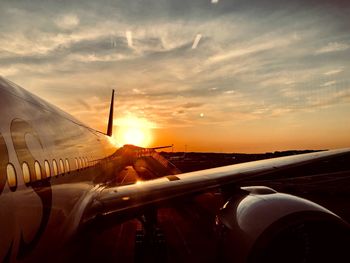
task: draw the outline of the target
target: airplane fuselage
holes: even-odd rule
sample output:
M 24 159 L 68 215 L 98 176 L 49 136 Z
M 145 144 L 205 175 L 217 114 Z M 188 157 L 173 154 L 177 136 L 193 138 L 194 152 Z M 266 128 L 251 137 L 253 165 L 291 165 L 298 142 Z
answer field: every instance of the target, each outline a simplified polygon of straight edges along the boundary
M 118 171 L 122 169 L 124 160 L 117 152 L 118 148 L 110 141 L 108 137 L 86 126 L 66 113 L 12 83 L 0 78 L 0 103 L 1 107 L 0 126 L 0 261 L 28 260 L 40 257 L 49 259 L 51 252 L 58 249 L 74 232 L 78 226 L 77 213 L 83 213 L 85 198 L 93 188 L 113 178 Z

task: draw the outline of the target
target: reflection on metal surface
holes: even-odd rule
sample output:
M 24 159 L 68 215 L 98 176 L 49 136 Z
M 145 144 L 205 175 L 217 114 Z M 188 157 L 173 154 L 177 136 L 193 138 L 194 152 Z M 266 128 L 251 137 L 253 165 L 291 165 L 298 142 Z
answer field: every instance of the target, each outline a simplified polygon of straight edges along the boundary
M 41 172 L 41 168 L 39 162 L 37 161 L 35 161 L 35 165 L 34 166 L 35 170 L 36 180 L 41 180 L 42 176 Z
M 7 166 L 7 181 L 10 188 L 15 188 L 17 185 L 17 179 L 16 172 L 14 167 L 10 162 Z
M 261 194 L 254 194 L 254 193 L 247 196 L 240 201 L 236 209 L 236 221 L 240 229 L 245 232 L 250 234 L 255 233 L 261 233 L 270 223 L 278 220 L 283 217 L 294 213 L 306 211 L 314 211 L 332 214 L 330 211 L 308 200 L 291 195 L 281 193 Z M 269 210 L 269 214 L 265 212 Z M 255 220 L 259 217 L 259 221 Z
M 23 162 L 22 167 L 23 178 L 25 183 L 29 183 L 30 181 L 30 172 L 28 164 L 25 162 Z
M 30 172 L 30 181 L 36 181 L 36 174 L 34 164 L 37 159 L 33 155 L 32 151 L 28 147 L 27 143 L 30 142 L 30 144 L 36 145 L 33 150 L 39 154 L 43 152 L 43 147 L 40 139 L 38 134 L 28 122 L 21 119 L 17 118 L 12 120 L 11 125 L 11 134 L 14 148 L 20 163 L 26 162 Z M 29 141 L 25 140 L 29 138 L 31 139 Z
M 143 182 L 139 180 L 138 179 L 135 183 L 135 185 L 141 185 Z
M 0 231 L 1 235 L 0 262 L 21 261 L 31 261 L 28 257 L 34 255 L 33 251 L 39 242 L 44 231 L 50 238 L 53 231 L 57 233 L 56 229 L 46 228 L 50 218 L 54 222 L 63 222 L 66 211 L 71 211 L 73 202 L 67 202 L 71 196 L 80 196 L 86 189 L 77 189 L 63 193 L 62 196 L 68 196 L 63 201 L 55 199 L 55 213 L 50 213 L 53 206 L 51 182 L 43 179 L 59 174 L 58 157 L 75 157 L 78 152 L 89 154 L 94 151 L 98 158 L 102 159 L 108 155 L 112 154 L 115 150 L 102 135 L 96 133 L 92 130 L 82 126 L 70 116 L 62 112 L 17 86 L 5 83 L 0 76 L 0 92 L 1 108 L 5 110 L 1 114 L 0 153 L 0 194 L 2 206 L 9 210 L 6 217 L 0 217 L 1 225 Z M 67 177 L 62 177 L 61 181 L 53 179 L 55 188 L 67 183 Z M 12 191 L 11 195 L 7 195 L 8 185 Z M 43 249 L 45 253 L 49 254 L 49 250 Z M 6 195 L 2 194 L 6 187 Z M 48 243 L 48 247 L 52 248 L 51 243 Z M 7 132 L 3 138 L 3 131 Z M 96 137 L 100 138 L 96 144 Z M 12 151 L 7 151 L 9 146 Z M 58 125 L 63 129 L 57 129 Z M 63 192 L 67 188 L 65 184 Z M 47 239 L 43 243 L 45 247 Z M 16 192 L 16 185 L 19 189 Z

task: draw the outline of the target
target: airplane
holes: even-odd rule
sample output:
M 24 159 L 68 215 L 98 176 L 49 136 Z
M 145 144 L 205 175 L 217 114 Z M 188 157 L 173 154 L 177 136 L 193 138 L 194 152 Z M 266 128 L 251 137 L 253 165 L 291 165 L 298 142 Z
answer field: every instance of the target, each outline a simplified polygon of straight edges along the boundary
M 169 165 L 168 170 L 156 178 L 126 185 L 115 184 L 116 175 L 127 166 L 132 164 L 143 156 L 152 156 L 166 167 L 169 163 L 158 158 L 155 150 L 129 145 L 117 147 L 111 140 L 113 124 L 114 90 L 111 101 L 107 133 L 94 130 L 60 109 L 4 78 L 0 78 L 0 262 L 38 262 L 55 261 L 66 250 L 77 235 L 92 228 L 99 229 L 134 218 L 143 218 L 144 231 L 153 239 L 152 232 L 156 223 L 156 215 L 157 207 L 175 200 L 189 198 L 213 190 L 220 190 L 228 194 L 227 202 L 218 213 L 215 221 L 221 240 L 221 259 L 238 262 L 319 262 L 349 257 L 347 250 L 349 242 L 349 224 L 337 215 L 323 207 L 308 200 L 295 196 L 278 192 L 265 186 L 236 187 L 239 182 L 271 173 L 349 153 L 350 148 L 323 151 L 270 159 L 238 164 L 180 174 L 176 168 Z

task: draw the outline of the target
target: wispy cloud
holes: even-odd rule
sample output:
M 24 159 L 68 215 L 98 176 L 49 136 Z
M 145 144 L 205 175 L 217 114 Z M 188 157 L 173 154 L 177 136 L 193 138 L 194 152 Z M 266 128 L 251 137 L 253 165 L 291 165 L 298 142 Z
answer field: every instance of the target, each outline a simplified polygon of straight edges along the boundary
M 328 81 L 320 85 L 323 87 L 327 87 L 332 86 L 336 84 L 336 81 L 335 80 L 329 81 Z
M 338 68 L 336 69 L 330 70 L 325 72 L 324 75 L 330 76 L 331 75 L 335 75 L 340 73 L 344 71 L 344 69 L 342 68 Z
M 244 56 L 254 55 L 256 53 L 265 51 L 270 50 L 274 50 L 280 48 L 285 47 L 298 40 L 294 35 L 292 36 L 282 36 L 284 37 L 276 36 L 278 37 L 268 36 L 264 37 L 261 39 L 256 39 L 254 43 L 247 43 L 239 44 L 236 46 L 232 46 L 230 51 L 224 51 L 220 53 L 210 57 L 208 60 L 209 63 L 215 63 Z
M 181 105 L 183 108 L 187 108 L 187 109 L 200 107 L 201 105 L 202 107 L 203 103 L 200 103 L 191 102 Z
M 64 29 L 73 29 L 79 25 L 80 21 L 77 15 L 75 14 L 66 14 L 64 15 L 59 16 L 55 19 L 55 23 L 59 28 Z
M 345 43 L 333 42 L 331 42 L 317 50 L 316 51 L 315 53 L 318 54 L 326 53 L 335 52 L 348 50 L 350 47 L 350 45 Z

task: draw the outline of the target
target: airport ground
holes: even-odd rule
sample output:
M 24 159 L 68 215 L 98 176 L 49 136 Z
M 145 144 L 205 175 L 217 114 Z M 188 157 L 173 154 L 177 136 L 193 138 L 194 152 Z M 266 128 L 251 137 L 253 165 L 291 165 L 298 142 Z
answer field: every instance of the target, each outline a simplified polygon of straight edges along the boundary
M 213 230 L 216 214 L 225 201 L 220 192 L 210 192 L 196 197 L 183 199 L 158 209 L 158 223 L 161 243 L 157 248 L 152 247 L 142 252 L 138 246 L 141 223 L 136 219 L 125 222 L 104 230 L 97 235 L 85 237 L 83 249 L 79 255 L 79 260 L 105 262 L 218 262 L 220 257 L 220 249 Z M 291 169 L 287 171 L 268 175 L 263 178 L 242 182 L 242 186 L 247 185 L 263 185 L 271 187 L 278 191 L 292 194 L 306 198 L 324 206 L 350 222 L 350 208 L 349 204 L 350 198 L 350 154 L 337 158 Z M 279 152 L 259 155 L 186 153 L 162 153 L 162 155 L 173 163 L 184 172 L 243 162 L 298 153 L 296 152 Z M 126 184 L 134 182 L 139 178 L 133 167 L 126 167 L 120 175 L 118 180 L 118 184 Z

